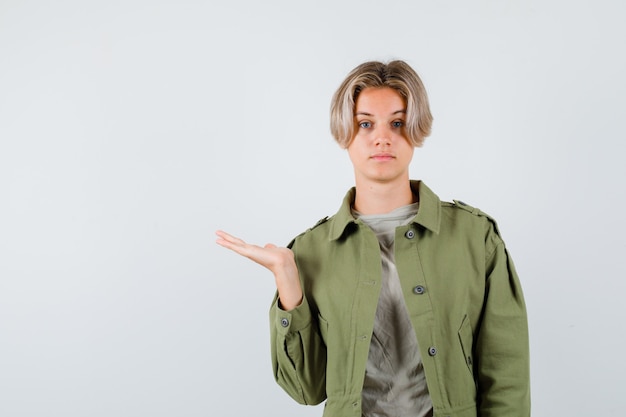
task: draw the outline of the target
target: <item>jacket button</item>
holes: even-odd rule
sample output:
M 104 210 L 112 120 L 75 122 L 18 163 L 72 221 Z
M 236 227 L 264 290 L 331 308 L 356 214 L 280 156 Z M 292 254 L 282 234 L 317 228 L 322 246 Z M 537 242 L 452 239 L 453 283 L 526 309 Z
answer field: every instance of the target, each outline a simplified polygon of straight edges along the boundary
M 420 295 L 424 293 L 425 292 L 425 288 L 423 286 L 419 285 L 413 288 L 413 292 L 418 295 Z
M 281 322 L 282 327 L 288 327 L 289 323 L 289 320 L 287 318 L 283 318 L 282 317 Z
M 413 239 L 415 236 L 415 232 L 413 230 L 409 230 L 405 233 L 405 237 L 409 239 Z
M 428 350 L 428 354 L 431 356 L 435 356 L 437 354 L 437 350 L 434 346 L 430 346 Z

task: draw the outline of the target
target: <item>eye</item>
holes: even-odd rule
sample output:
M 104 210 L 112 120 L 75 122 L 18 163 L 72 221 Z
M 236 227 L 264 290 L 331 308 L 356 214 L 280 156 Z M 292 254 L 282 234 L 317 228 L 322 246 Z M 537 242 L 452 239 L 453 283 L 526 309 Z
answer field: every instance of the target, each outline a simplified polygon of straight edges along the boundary
M 397 120 L 392 122 L 392 127 L 395 128 L 402 128 L 404 125 L 404 121 L 402 120 Z
M 358 125 L 359 127 L 365 129 L 370 128 L 372 126 L 371 122 L 367 121 L 362 121 L 358 123 Z

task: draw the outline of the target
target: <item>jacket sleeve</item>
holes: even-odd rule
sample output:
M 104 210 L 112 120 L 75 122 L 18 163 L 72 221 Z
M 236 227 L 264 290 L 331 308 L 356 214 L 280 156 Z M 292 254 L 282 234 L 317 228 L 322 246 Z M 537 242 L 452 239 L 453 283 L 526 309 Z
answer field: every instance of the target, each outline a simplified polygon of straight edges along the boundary
M 526 309 L 520 282 L 511 259 L 493 223 L 489 239 L 491 243 L 492 251 L 486 254 L 486 281 L 485 298 L 481 322 L 478 331 L 476 345 L 476 359 L 479 417 L 530 417 L 529 341 Z
M 275 380 L 288 394 L 300 404 L 313 405 L 319 404 L 326 399 L 326 346 L 321 335 L 317 318 L 312 313 L 305 293 L 301 304 L 292 310 L 286 311 L 281 308 L 277 294 L 274 299 L 270 312 L 271 356 Z

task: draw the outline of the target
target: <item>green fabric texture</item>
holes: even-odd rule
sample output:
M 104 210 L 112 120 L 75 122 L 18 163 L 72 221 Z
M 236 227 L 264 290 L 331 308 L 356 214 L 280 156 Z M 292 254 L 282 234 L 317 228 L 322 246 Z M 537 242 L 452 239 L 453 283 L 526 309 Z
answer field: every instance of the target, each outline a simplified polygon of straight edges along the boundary
M 408 312 L 417 337 L 435 416 L 464 417 L 525 417 L 530 415 L 529 356 L 527 317 L 521 286 L 512 261 L 499 234 L 495 221 L 479 210 L 460 202 L 442 202 L 423 182 L 411 181 L 411 187 L 419 199 L 419 212 L 408 225 L 397 227 L 395 237 L 395 260 Z M 381 285 L 381 262 L 379 242 L 370 228 L 352 216 L 350 208 L 356 194 L 353 187 L 347 194 L 339 211 L 332 218 L 324 219 L 291 242 L 305 295 L 301 305 L 290 311 L 281 310 L 276 296 L 270 310 L 271 350 L 274 373 L 277 383 L 300 404 L 318 404 L 325 400 L 324 417 L 361 417 L 361 395 L 377 303 Z

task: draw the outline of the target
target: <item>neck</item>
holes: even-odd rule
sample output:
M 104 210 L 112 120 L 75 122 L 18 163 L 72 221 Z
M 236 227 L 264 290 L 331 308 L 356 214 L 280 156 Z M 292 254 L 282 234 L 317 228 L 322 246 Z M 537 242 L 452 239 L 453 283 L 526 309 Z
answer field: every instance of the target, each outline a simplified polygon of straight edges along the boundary
M 397 181 L 393 183 L 365 183 L 356 182 L 356 195 L 354 205 L 354 209 L 365 215 L 388 213 L 400 207 L 414 203 L 416 199 L 412 192 L 408 178 L 405 178 L 401 181 Z

